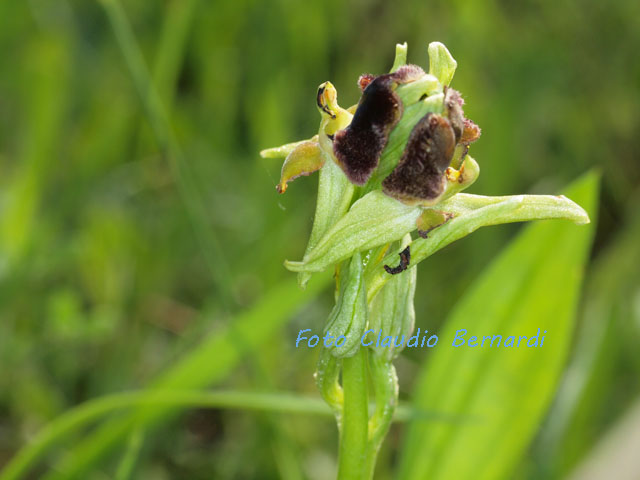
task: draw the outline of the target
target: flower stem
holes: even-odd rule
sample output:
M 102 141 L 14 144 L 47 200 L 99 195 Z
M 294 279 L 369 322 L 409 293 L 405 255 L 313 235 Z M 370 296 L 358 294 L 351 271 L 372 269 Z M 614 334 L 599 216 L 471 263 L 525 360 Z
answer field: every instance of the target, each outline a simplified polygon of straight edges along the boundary
M 344 393 L 344 401 L 339 452 L 338 480 L 363 480 L 367 464 L 368 426 L 368 402 L 367 349 L 361 347 L 354 356 L 343 359 L 342 382 Z

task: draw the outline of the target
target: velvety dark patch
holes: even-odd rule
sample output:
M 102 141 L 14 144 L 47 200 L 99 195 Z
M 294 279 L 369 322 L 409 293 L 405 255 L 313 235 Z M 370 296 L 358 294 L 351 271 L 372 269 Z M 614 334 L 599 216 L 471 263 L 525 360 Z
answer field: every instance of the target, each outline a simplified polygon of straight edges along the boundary
M 380 155 L 387 143 L 390 131 L 397 124 L 401 117 L 403 109 L 402 102 L 394 91 L 394 74 L 387 74 L 376 77 L 368 84 L 363 93 L 351 123 L 348 127 L 336 133 L 333 146 L 335 155 L 340 166 L 351 182 L 360 185 L 365 184 L 378 164 Z
M 404 271 L 408 268 L 410 261 L 410 246 L 407 246 L 404 250 L 399 253 L 400 258 L 400 262 L 398 266 L 394 267 L 390 267 L 387 265 L 383 265 L 386 272 L 392 275 L 398 274 Z
M 405 84 L 416 80 L 425 74 L 421 67 L 413 65 L 403 65 L 396 72 L 382 75 L 376 77 L 370 74 L 364 74 L 359 78 L 358 83 L 363 93 L 350 125 L 335 135 L 333 147 L 335 156 L 339 164 L 351 182 L 360 185 L 365 184 L 377 166 L 382 152 L 387 144 L 389 133 L 401 118 L 403 109 L 402 102 L 394 90 L 398 84 Z
M 455 134 L 449 120 L 440 115 L 433 113 L 427 113 L 414 127 L 409 137 L 407 145 L 399 162 L 393 171 L 382 183 L 383 190 L 386 194 L 409 204 L 414 204 L 435 199 L 443 192 L 446 181 L 444 173 L 452 159 L 456 143 Z
M 451 88 L 447 88 L 445 95 L 444 104 L 447 116 L 455 133 L 456 142 L 460 141 L 464 128 L 464 113 L 462 107 L 464 102 L 459 92 Z

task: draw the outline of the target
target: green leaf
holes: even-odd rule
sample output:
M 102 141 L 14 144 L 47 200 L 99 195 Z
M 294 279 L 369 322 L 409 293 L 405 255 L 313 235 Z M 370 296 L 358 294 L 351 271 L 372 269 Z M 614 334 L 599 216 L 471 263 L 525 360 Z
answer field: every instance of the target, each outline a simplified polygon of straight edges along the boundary
M 217 330 L 206 338 L 162 375 L 149 387 L 149 391 L 201 389 L 224 379 L 250 351 L 268 340 L 285 324 L 296 309 L 309 300 L 330 282 L 331 276 L 322 274 L 310 287 L 307 291 L 301 291 L 294 280 L 283 282 L 269 292 L 251 309 L 230 320 L 225 328 Z M 106 422 L 88 436 L 66 456 L 64 462 L 44 478 L 84 478 L 84 474 L 104 455 L 123 443 L 133 427 L 144 427 L 170 421 L 180 408 L 173 406 L 160 406 L 154 407 L 144 406 L 111 421 Z M 12 476 L 5 478 L 18 478 Z
M 536 432 L 554 394 L 558 378 L 563 368 L 573 333 L 575 311 L 593 232 L 593 225 L 580 227 L 564 222 L 549 222 L 528 226 L 493 263 L 456 305 L 439 336 L 440 341 L 429 363 L 419 374 L 414 399 L 414 406 L 447 411 L 451 414 L 462 414 L 474 420 L 453 426 L 430 425 L 417 421 L 412 423 L 407 434 L 400 478 L 411 479 L 428 478 L 432 480 L 456 478 L 493 479 L 509 478 Z M 482 347 L 452 347 L 452 341 L 459 329 L 467 329 L 466 340 L 471 335 L 497 335 L 534 336 L 539 328 L 546 338 L 542 347 Z M 597 200 L 597 175 L 589 174 L 574 184 L 567 192 L 595 216 Z
M 326 268 L 350 257 L 356 252 L 361 251 L 398 240 L 408 233 L 416 229 L 416 220 L 421 212 L 420 208 L 407 206 L 385 195 L 379 191 L 374 191 L 364 196 L 354 203 L 349 211 L 331 228 L 324 235 L 310 253 L 305 256 L 302 262 L 285 261 L 285 266 L 292 271 L 305 272 L 313 272 L 322 271 Z
M 628 362 L 636 356 L 639 330 L 634 327 L 634 311 L 640 284 L 640 249 L 637 244 L 640 233 L 640 217 L 637 213 L 639 204 L 631 202 L 627 205 L 630 215 L 626 216 L 625 226 L 610 243 L 606 250 L 600 252 L 590 266 L 589 284 L 585 290 L 585 300 L 572 358 L 546 422 L 546 427 L 536 442 L 536 459 L 531 463 L 532 473 L 531 478 L 541 477 L 543 473 L 553 478 L 564 478 L 581 458 L 602 438 L 603 426 L 595 427 L 593 421 L 602 412 L 617 411 L 619 406 L 624 405 L 637 393 L 615 373 L 621 368 L 632 378 L 638 378 L 640 373 L 640 362 Z

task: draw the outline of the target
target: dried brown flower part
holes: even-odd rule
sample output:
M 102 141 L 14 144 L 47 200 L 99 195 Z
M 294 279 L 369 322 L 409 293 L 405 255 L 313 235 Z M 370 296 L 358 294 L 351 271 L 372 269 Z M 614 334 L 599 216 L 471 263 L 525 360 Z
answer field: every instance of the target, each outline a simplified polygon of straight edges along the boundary
M 365 73 L 360 76 L 358 80 L 358 85 L 361 91 L 364 91 L 369 84 L 376 78 L 376 76 L 372 74 Z
M 468 145 L 476 141 L 480 137 L 481 133 L 481 129 L 479 126 L 469 119 L 465 118 L 464 121 L 464 126 L 462 135 L 460 139 L 460 144 Z
M 429 209 L 425 209 L 416 222 L 417 230 L 420 237 L 427 238 L 429 233 L 436 228 L 442 225 L 454 217 L 454 214 L 444 211 Z

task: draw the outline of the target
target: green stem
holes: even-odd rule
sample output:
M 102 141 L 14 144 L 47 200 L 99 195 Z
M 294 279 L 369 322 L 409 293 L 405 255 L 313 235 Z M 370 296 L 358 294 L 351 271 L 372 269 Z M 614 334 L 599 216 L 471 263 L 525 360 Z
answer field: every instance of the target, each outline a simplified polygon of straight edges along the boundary
M 364 479 L 368 440 L 368 388 L 367 365 L 367 352 L 366 348 L 360 348 L 354 357 L 343 358 L 342 383 L 344 399 L 341 434 L 339 452 L 338 480 L 359 480 Z

